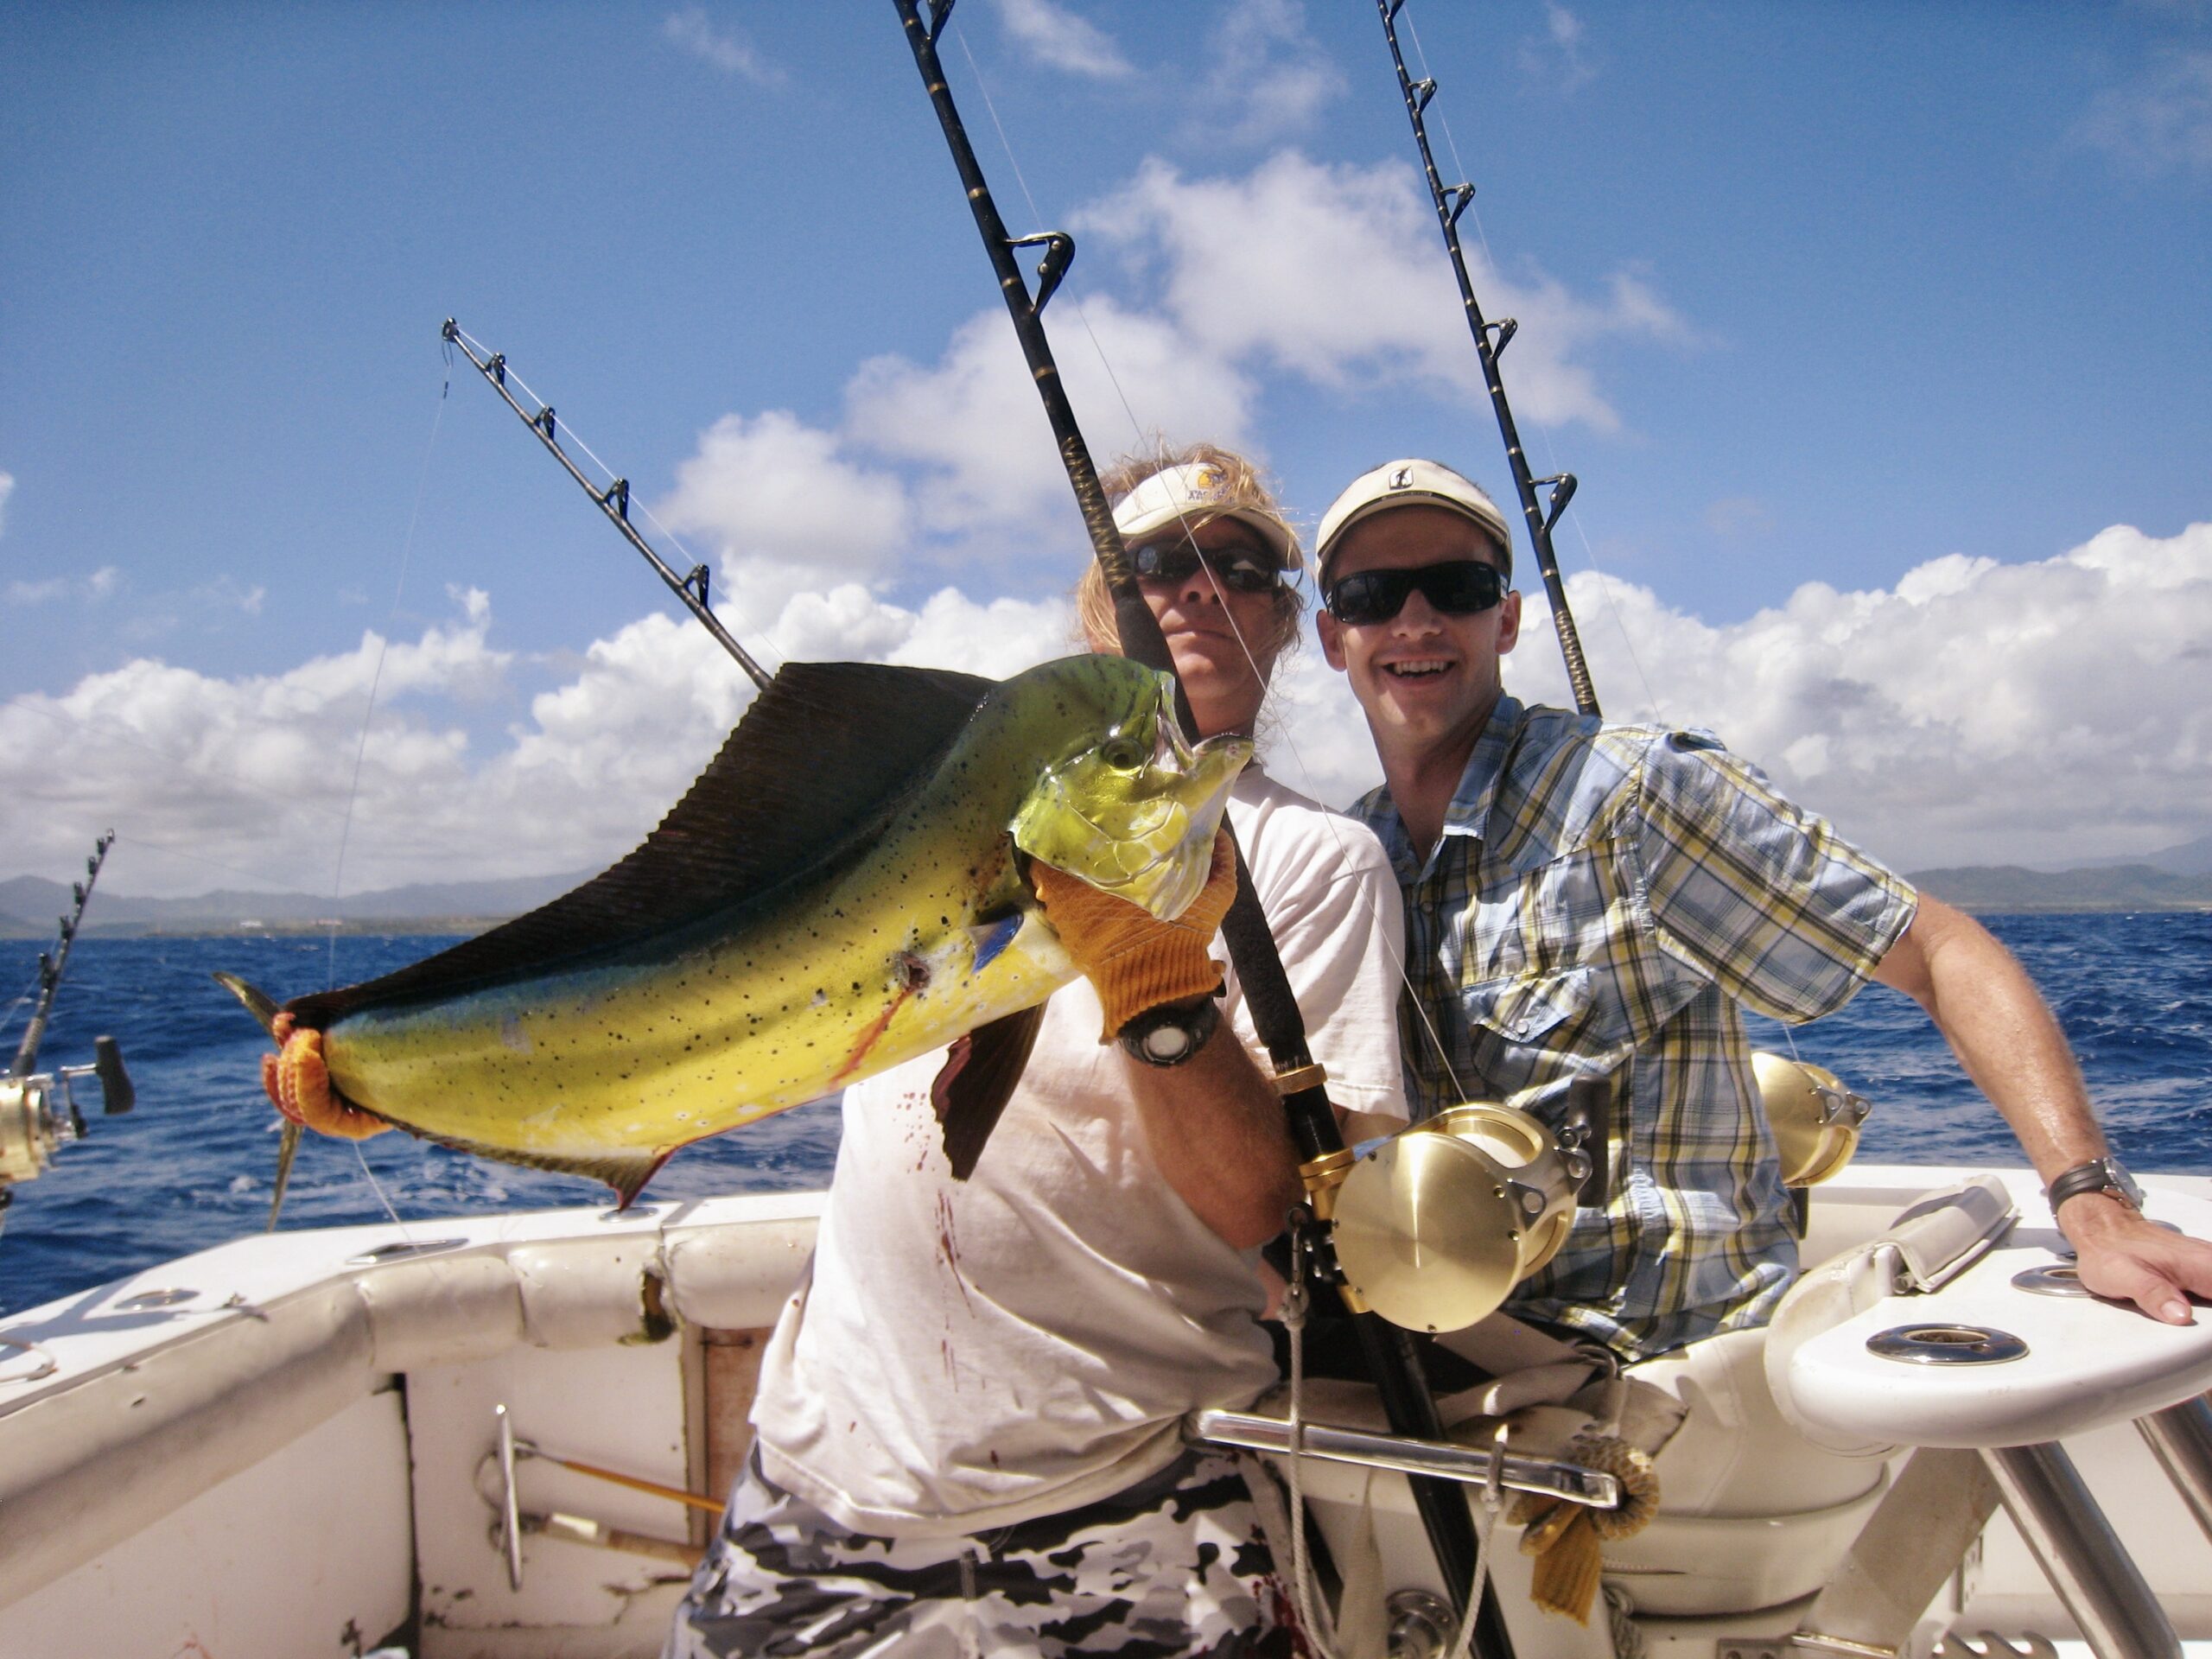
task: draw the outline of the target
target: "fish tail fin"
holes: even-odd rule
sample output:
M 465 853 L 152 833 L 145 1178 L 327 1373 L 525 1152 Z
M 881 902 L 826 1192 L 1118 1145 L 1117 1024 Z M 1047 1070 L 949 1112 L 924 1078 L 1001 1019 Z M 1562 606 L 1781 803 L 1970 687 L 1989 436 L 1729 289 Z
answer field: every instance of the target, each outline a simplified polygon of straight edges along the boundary
M 302 1135 L 302 1125 L 288 1121 L 283 1123 L 274 1180 L 271 1205 L 265 1230 L 272 1232 L 276 1229 Z M 264 993 L 237 976 L 217 970 L 212 976 L 235 996 L 271 1036 L 279 1006 Z
M 273 1033 L 273 1025 L 280 1006 L 260 990 L 237 976 L 217 970 L 212 976 L 236 997 L 267 1031 Z

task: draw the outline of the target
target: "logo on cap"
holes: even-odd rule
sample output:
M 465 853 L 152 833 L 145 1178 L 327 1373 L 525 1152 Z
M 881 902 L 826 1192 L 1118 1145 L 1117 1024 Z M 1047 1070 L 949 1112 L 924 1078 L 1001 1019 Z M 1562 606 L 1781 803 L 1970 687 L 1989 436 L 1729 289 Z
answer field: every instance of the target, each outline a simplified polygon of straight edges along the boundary
M 1389 476 L 1386 487 L 1392 490 L 1408 488 L 1412 481 L 1412 467 L 1406 467 L 1396 469 Z
M 1203 464 L 1190 471 L 1187 479 L 1187 499 L 1193 500 L 1211 500 L 1219 496 L 1223 490 L 1224 480 L 1220 469 L 1209 464 Z

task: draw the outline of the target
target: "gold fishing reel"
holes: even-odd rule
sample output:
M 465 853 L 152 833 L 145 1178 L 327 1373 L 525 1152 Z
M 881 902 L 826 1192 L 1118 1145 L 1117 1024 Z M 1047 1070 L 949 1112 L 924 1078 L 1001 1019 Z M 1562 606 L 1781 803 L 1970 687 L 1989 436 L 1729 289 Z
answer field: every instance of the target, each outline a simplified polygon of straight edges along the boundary
M 1586 1154 L 1560 1146 L 1546 1126 L 1527 1113 L 1491 1102 L 1459 1105 L 1398 1133 L 1344 1173 L 1333 1194 L 1333 1243 L 1347 1289 L 1363 1305 L 1400 1326 L 1429 1332 L 1464 1329 L 1497 1310 L 1516 1284 L 1544 1266 L 1564 1243 L 1573 1221 L 1578 1185 L 1590 1168 Z
M 1753 1052 L 1753 1072 L 1778 1151 L 1785 1186 L 1807 1188 L 1829 1179 L 1844 1169 L 1857 1148 L 1860 1128 L 1871 1109 L 1871 1103 L 1825 1068 L 1769 1052 Z

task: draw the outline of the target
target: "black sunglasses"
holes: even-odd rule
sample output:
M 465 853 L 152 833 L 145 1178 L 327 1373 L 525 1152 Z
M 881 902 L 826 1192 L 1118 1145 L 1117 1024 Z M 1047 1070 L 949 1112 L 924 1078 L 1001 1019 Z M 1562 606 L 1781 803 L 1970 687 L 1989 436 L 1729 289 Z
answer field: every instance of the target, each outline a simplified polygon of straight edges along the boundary
M 1504 575 L 1494 566 L 1476 561 L 1461 559 L 1412 569 L 1376 569 L 1348 575 L 1327 586 L 1323 599 L 1328 612 L 1344 626 L 1368 626 L 1387 622 L 1397 616 L 1411 593 L 1417 588 L 1438 612 L 1454 616 L 1478 613 L 1498 605 L 1507 588 Z
M 1224 588 L 1244 594 L 1266 593 L 1280 585 L 1281 569 L 1257 552 L 1242 548 L 1230 548 L 1202 554 L 1186 541 L 1149 543 L 1130 550 L 1131 565 L 1140 581 L 1176 584 L 1189 579 L 1204 563 Z

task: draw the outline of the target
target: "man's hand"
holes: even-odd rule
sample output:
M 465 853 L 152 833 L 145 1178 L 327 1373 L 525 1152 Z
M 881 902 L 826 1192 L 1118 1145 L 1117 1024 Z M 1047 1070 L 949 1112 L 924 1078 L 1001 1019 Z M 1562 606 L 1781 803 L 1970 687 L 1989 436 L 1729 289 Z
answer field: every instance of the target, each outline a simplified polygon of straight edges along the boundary
M 2131 1301 L 2149 1316 L 2171 1325 L 2193 1324 L 2189 1293 L 2212 1300 L 2212 1244 L 2169 1231 L 2149 1222 L 2130 1206 L 2106 1194 L 2092 1192 L 2071 1198 L 2060 1206 L 2059 1224 L 2076 1249 L 2080 1281 L 2094 1294 L 2114 1300 Z
M 1101 1041 L 1110 1040 L 1132 1017 L 1162 1004 L 1214 994 L 1223 983 L 1221 969 L 1207 952 L 1236 891 L 1234 845 L 1225 830 L 1216 834 L 1208 879 L 1198 896 L 1179 917 L 1163 922 L 1136 905 L 1041 862 L 1033 863 L 1030 875 L 1047 920 L 1097 993 L 1105 1016 Z

